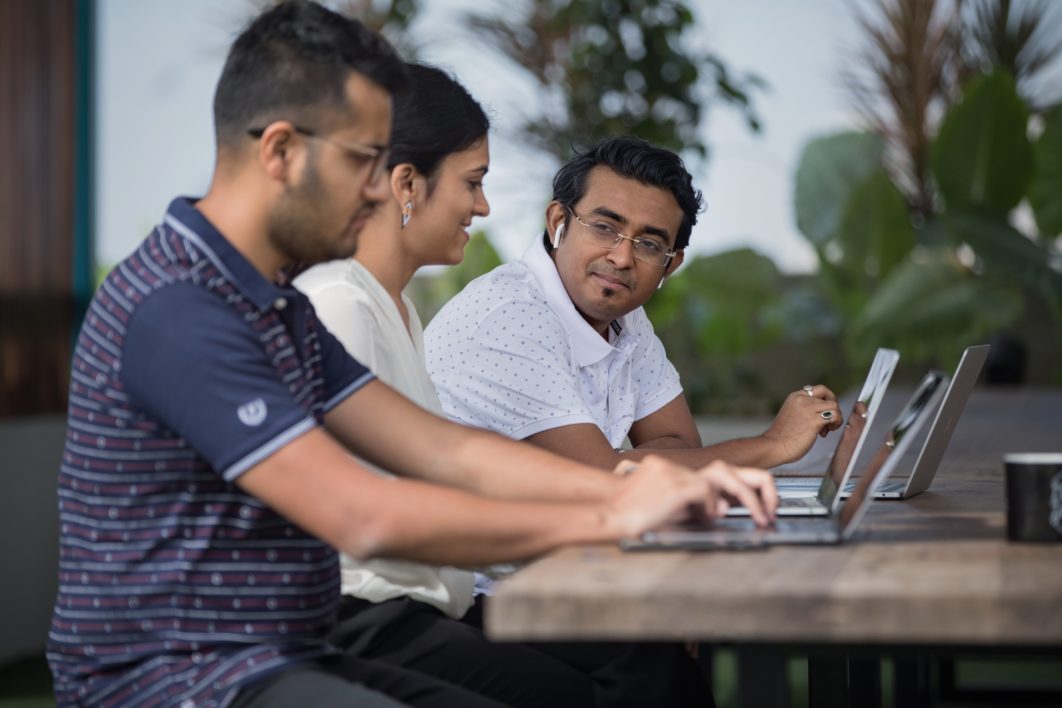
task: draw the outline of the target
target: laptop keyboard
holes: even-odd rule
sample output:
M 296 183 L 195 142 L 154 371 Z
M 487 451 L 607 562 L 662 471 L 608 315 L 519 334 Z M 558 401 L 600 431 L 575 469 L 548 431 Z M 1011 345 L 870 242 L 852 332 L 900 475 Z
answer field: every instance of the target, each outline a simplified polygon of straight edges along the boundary
M 823 506 L 817 497 L 811 496 L 806 497 L 784 497 L 779 500 L 779 505 L 787 507 L 810 508 L 820 508 Z
M 811 532 L 831 531 L 836 528 L 835 523 L 832 519 L 826 518 L 810 518 L 797 521 L 792 520 L 780 519 L 776 520 L 774 524 L 774 528 L 777 532 L 784 533 Z
M 775 484 L 777 488 L 786 489 L 809 489 L 813 490 L 818 489 L 821 484 L 821 478 L 810 479 L 795 477 L 775 477 Z

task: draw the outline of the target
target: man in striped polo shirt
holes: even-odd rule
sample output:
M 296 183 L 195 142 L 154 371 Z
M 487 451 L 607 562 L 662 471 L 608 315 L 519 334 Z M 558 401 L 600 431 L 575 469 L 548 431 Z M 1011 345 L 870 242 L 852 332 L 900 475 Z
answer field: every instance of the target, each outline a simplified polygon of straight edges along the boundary
M 60 705 L 153 705 L 472 706 L 497 704 L 464 689 L 409 671 L 337 654 L 324 638 L 332 625 L 340 586 L 336 547 L 356 557 L 388 556 L 435 563 L 468 565 L 527 558 L 567 543 L 615 540 L 689 514 L 693 505 L 715 514 L 722 495 L 739 498 L 765 522 L 775 497 L 767 474 L 718 464 L 695 473 L 658 459 L 643 462 L 637 475 L 613 476 L 497 436 L 437 419 L 371 377 L 318 322 L 307 299 L 289 285 L 288 266 L 350 256 L 368 214 L 389 193 L 383 175 L 390 127 L 390 94 L 404 79 L 403 67 L 387 43 L 358 24 L 309 2 L 296 0 L 264 12 L 236 39 L 214 97 L 218 155 L 212 186 L 202 200 L 175 199 L 158 227 L 108 276 L 91 303 L 73 358 L 67 440 L 59 477 L 60 585 L 47 649 Z M 369 472 L 348 454 L 348 449 L 401 475 L 389 480 Z

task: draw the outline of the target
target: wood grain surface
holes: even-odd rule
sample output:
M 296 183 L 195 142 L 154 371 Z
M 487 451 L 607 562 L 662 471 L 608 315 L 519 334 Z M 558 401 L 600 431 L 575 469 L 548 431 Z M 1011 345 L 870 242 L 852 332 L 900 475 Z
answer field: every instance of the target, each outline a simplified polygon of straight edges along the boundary
M 930 490 L 907 501 L 875 501 L 854 538 L 844 545 L 741 551 L 626 553 L 612 546 L 572 547 L 533 563 L 505 582 L 487 605 L 487 626 L 492 638 L 513 640 L 640 639 L 693 639 L 710 641 L 1062 647 L 1062 544 L 1011 543 L 1006 540 L 1002 455 L 1010 451 L 1062 451 L 1062 390 L 975 390 Z M 887 402 L 897 410 L 906 396 L 897 390 Z M 899 467 L 909 471 L 912 458 Z M 882 409 L 884 421 L 893 414 Z

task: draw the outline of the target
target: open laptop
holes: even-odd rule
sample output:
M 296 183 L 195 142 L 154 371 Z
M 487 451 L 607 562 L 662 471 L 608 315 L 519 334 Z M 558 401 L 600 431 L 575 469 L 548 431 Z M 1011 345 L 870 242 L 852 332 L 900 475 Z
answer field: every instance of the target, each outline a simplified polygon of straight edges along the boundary
M 962 355 L 944 395 L 938 411 L 930 427 L 910 475 L 903 479 L 890 480 L 881 484 L 875 493 L 878 499 L 907 499 L 928 489 L 932 481 L 989 353 L 990 345 L 969 346 Z M 778 478 L 777 484 L 788 493 L 793 493 L 811 488 L 818 482 L 817 478 L 805 477 Z M 850 481 L 842 491 L 842 496 L 847 498 L 854 483 Z
M 852 494 L 840 507 L 835 507 L 827 518 L 779 518 L 771 528 L 759 528 L 749 519 L 727 517 L 707 524 L 681 526 L 642 534 L 639 538 L 622 541 L 620 545 L 625 550 L 699 550 L 752 548 L 786 544 L 835 544 L 850 538 L 873 500 L 877 486 L 892 473 L 896 465 L 935 409 L 943 394 L 948 377 L 938 372 L 930 372 L 923 379 L 909 401 L 890 427 L 885 439 L 860 477 Z
M 866 378 L 852 408 L 827 468 L 818 479 L 818 490 L 814 494 L 809 487 L 803 487 L 803 493 L 785 494 L 785 488 L 779 485 L 780 500 L 777 512 L 778 516 L 827 516 L 840 501 L 838 493 L 850 476 L 899 359 L 899 354 L 895 350 L 880 348 L 875 355 Z M 748 516 L 748 510 L 739 505 L 728 510 L 728 516 Z

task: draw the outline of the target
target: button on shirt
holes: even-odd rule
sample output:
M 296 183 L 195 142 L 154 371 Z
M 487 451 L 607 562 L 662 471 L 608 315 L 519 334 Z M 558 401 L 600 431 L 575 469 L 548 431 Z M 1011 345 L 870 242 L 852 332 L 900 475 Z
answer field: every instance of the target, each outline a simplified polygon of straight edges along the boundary
M 424 332 L 428 370 L 447 415 L 460 422 L 494 430 L 518 440 L 543 431 L 575 424 L 590 423 L 598 426 L 613 448 L 622 445 L 633 423 L 657 411 L 682 393 L 679 378 L 642 307 L 611 323 L 608 342 L 576 311 L 540 238 L 520 261 L 502 265 L 472 282 L 437 314 Z
M 173 201 L 161 225 L 106 278 L 90 305 L 73 356 L 66 444 L 59 474 L 60 549 L 59 586 L 47 650 L 59 705 L 224 705 L 244 683 L 294 663 L 334 652 L 323 638 L 333 624 L 339 593 L 338 554 L 235 485 L 241 474 L 322 422 L 324 414 L 373 378 L 318 322 L 307 299 L 296 290 L 267 282 L 186 199 Z

